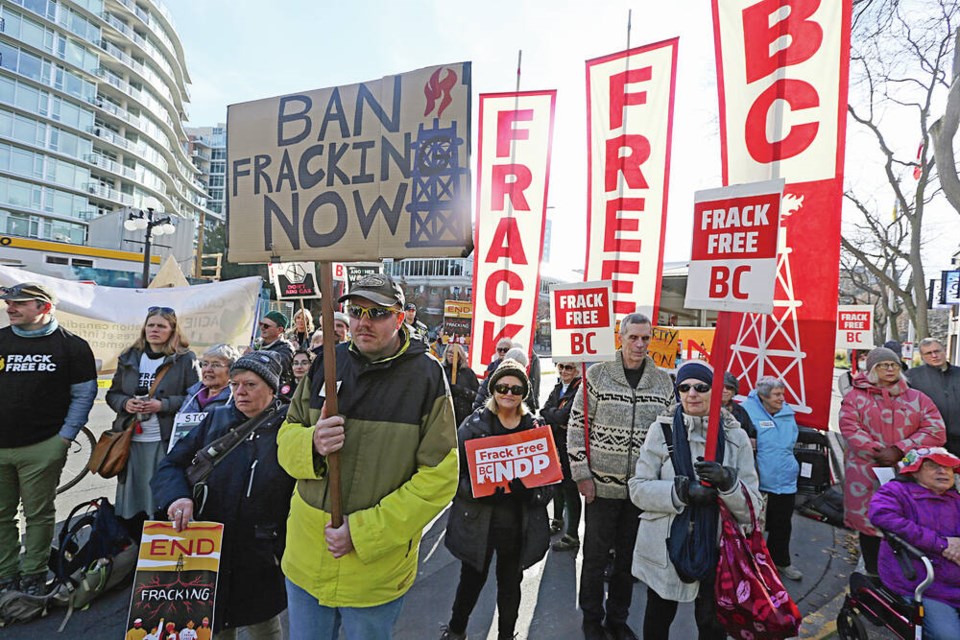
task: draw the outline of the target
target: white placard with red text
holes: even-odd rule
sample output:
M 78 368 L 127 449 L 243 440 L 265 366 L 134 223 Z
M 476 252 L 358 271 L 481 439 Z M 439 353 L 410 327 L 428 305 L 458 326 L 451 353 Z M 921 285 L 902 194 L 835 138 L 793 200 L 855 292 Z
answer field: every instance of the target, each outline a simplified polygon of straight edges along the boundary
M 591 362 L 613 360 L 616 354 L 615 333 L 615 320 L 612 310 L 612 289 L 610 281 L 600 281 L 551 286 L 551 356 L 554 362 Z
M 532 347 L 540 282 L 539 267 L 542 254 L 556 90 L 497 94 L 481 94 L 473 288 L 475 300 L 469 365 L 475 372 L 484 373 L 487 364 L 495 355 L 495 345 L 500 338 L 508 338 L 522 344 L 529 351 Z
M 873 331 L 874 307 L 870 305 L 839 305 L 838 311 L 836 349 L 854 349 L 859 350 L 870 349 L 874 348 Z
M 734 319 L 728 369 L 751 388 L 760 376 L 775 376 L 785 384 L 786 398 L 801 425 L 824 429 L 829 425 L 836 331 L 844 152 L 850 51 L 852 0 L 712 0 L 718 80 L 723 185 L 783 178 L 786 182 L 781 203 L 781 221 L 773 312 L 769 315 L 748 313 Z
M 613 280 L 613 310 L 617 319 L 639 310 L 655 320 L 659 304 L 666 216 L 678 40 L 676 38 L 587 61 L 586 66 L 588 116 L 588 176 L 586 280 Z
M 700 191 L 695 193 L 693 242 L 684 307 L 691 309 L 762 313 L 772 313 L 775 283 L 780 202 L 784 180 L 774 180 Z

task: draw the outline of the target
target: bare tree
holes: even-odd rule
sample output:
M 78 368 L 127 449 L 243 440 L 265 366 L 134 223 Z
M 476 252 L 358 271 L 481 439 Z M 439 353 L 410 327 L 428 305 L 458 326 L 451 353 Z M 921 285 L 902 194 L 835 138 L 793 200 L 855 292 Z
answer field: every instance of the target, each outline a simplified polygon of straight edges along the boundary
M 926 284 L 921 255 L 925 208 L 934 199 L 944 195 L 932 178 L 933 159 L 926 140 L 934 115 L 935 105 L 949 89 L 948 70 L 953 62 L 960 7 L 955 0 L 874 0 L 859 2 L 855 8 L 851 62 L 851 102 L 848 111 L 853 121 L 870 134 L 878 147 L 885 192 L 878 201 L 873 190 L 848 190 L 844 195 L 862 217 L 853 234 L 848 234 L 842 239 L 843 249 L 884 287 L 893 292 L 920 336 L 928 335 Z M 915 129 L 920 148 L 915 155 L 901 151 L 905 146 L 896 140 L 904 135 L 904 122 Z

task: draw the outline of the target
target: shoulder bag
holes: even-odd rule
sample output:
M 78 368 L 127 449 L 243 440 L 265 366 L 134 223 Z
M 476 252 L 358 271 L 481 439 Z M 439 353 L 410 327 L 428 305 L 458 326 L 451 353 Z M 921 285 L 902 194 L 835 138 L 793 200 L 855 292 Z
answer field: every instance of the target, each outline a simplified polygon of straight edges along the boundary
M 109 430 L 101 434 L 94 448 L 87 466 L 89 471 L 104 478 L 111 478 L 120 474 L 125 468 L 129 455 L 133 434 L 138 424 L 136 414 L 131 414 L 127 419 L 122 431 Z M 171 366 L 169 363 L 160 368 L 149 390 L 148 398 L 152 398 L 160 382 Z

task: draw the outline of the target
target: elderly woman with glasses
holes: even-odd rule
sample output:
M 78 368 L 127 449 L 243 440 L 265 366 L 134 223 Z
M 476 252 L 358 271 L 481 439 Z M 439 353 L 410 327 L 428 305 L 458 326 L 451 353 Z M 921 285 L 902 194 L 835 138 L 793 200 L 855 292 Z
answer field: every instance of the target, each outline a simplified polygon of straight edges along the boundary
M 881 541 L 880 534 L 867 517 L 869 504 L 879 484 L 875 469 L 879 467 L 893 468 L 908 450 L 919 448 L 943 446 L 945 439 L 945 426 L 938 409 L 926 395 L 909 387 L 903 377 L 899 357 L 890 349 L 882 347 L 872 350 L 867 356 L 865 368 L 853 377 L 853 388 L 842 400 L 839 421 L 840 430 L 846 441 L 844 496 L 844 518 L 847 525 L 859 532 L 861 551 L 867 572 L 877 576 L 877 559 Z
M 150 307 L 139 336 L 133 344 L 120 354 L 111 386 L 106 395 L 106 402 L 117 414 L 111 429 L 122 432 L 132 421 L 134 430 L 127 466 L 119 477 L 116 499 L 116 514 L 127 519 L 143 514 L 151 517 L 156 509 L 148 483 L 168 450 L 173 431 L 174 416 L 187 399 L 187 390 L 198 382 L 196 356 L 189 349 L 189 341 L 181 332 L 175 311 L 166 307 Z
M 704 461 L 714 372 L 708 365 L 692 360 L 678 369 L 676 391 L 680 403 L 665 410 L 650 427 L 640 451 L 634 476 L 628 482 L 631 501 L 642 510 L 634 552 L 632 573 L 647 585 L 647 602 L 643 625 L 643 639 L 648 640 L 667 640 L 679 603 L 695 601 L 695 618 L 701 640 L 726 639 L 725 629 L 717 620 L 714 590 L 719 552 L 719 499 L 741 524 L 750 524 L 749 500 L 756 511 L 760 503 L 758 484 L 752 449 L 746 433 L 728 411 L 721 410 L 716 447 L 717 461 Z
M 204 353 L 199 362 L 201 380 L 187 389 L 187 397 L 174 418 L 174 430 L 172 434 L 169 447 L 173 447 L 177 441 L 205 418 L 206 414 L 214 408 L 228 403 L 232 396 L 229 386 L 229 370 L 240 355 L 239 351 L 230 345 L 220 343 L 213 346 Z
M 565 533 L 562 538 L 551 545 L 554 551 L 576 551 L 580 544 L 578 533 L 582 509 L 581 498 L 576 482 L 572 481 L 567 444 L 567 427 L 574 398 L 581 383 L 580 362 L 568 362 L 556 364 L 559 379 L 541 410 L 541 417 L 551 427 L 563 473 L 563 479 L 555 495 L 553 503 L 554 516 L 550 523 L 551 536 L 564 530 L 564 511 L 567 515 Z
M 519 476 L 509 481 L 509 493 L 501 485 L 493 495 L 474 499 L 464 443 L 471 439 L 511 434 L 538 426 L 523 401 L 531 387 L 524 366 L 515 360 L 505 359 L 489 378 L 492 395 L 482 411 L 477 411 L 460 426 L 458 433 L 460 452 L 460 482 L 450 512 L 445 539 L 446 547 L 462 562 L 460 578 L 449 623 L 441 636 L 442 640 L 465 640 L 468 620 L 483 588 L 494 553 L 497 557 L 496 575 L 497 583 L 498 640 L 513 639 L 520 604 L 522 572 L 545 556 L 549 542 L 546 505 L 551 495 L 549 488 L 526 488 Z

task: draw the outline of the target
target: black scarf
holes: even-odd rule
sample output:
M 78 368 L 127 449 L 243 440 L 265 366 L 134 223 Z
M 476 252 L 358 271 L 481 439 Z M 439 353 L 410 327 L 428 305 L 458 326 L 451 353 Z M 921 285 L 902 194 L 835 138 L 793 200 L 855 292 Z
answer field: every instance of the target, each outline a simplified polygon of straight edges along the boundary
M 716 569 L 719 551 L 717 542 L 719 506 L 715 504 L 699 506 L 688 505 L 673 521 L 668 542 L 669 556 L 682 581 L 688 583 L 700 581 Z M 675 474 L 688 477 L 691 483 L 697 482 L 681 405 L 677 405 L 672 424 L 672 439 L 667 441 Z M 725 451 L 725 436 L 721 418 L 717 439 L 717 461 L 722 464 Z

